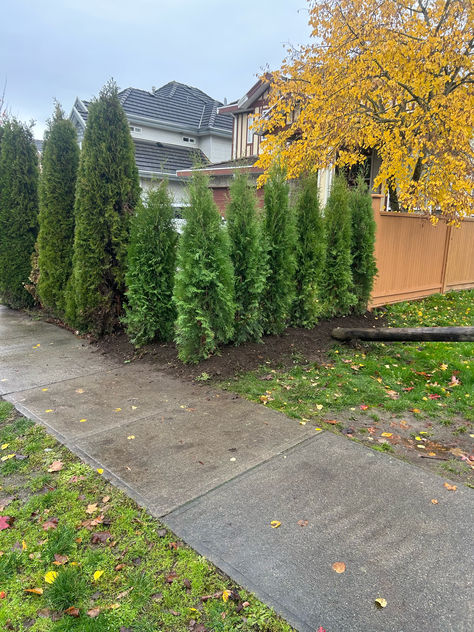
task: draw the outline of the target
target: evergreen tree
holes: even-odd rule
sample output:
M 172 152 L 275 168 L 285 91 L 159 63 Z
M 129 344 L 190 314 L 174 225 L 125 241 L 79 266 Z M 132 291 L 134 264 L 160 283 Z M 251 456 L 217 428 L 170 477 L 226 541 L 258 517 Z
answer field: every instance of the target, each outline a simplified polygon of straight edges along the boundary
M 76 132 L 72 123 L 64 117 L 64 113 L 60 106 L 56 104 L 55 112 L 48 125 L 43 146 L 42 169 L 39 192 L 40 198 L 38 249 L 38 257 L 39 275 L 37 289 L 42 304 L 58 315 L 63 315 L 65 308 L 65 292 L 67 283 L 71 274 L 74 231 L 74 205 L 76 181 L 79 158 L 79 149 Z
M 235 343 L 239 344 L 247 340 L 259 340 L 263 333 L 260 302 L 266 279 L 266 254 L 262 242 L 261 230 L 257 216 L 255 192 L 249 186 L 248 178 L 244 173 L 235 177 L 230 188 L 231 200 L 226 213 L 227 223 L 231 246 L 231 259 L 234 267 L 235 299 L 236 306 L 234 339 Z
M 351 255 L 351 218 L 349 206 L 349 193 L 346 181 L 343 176 L 336 176 L 333 182 L 330 195 L 325 210 L 326 258 L 324 275 L 321 284 L 321 290 L 324 315 L 329 317 L 347 315 L 357 300 L 351 290 L 352 286 Z
M 212 197 L 207 178 L 202 173 L 196 172 L 190 187 L 190 205 L 185 213 L 186 224 L 178 246 L 177 271 L 175 279 L 174 298 L 177 310 L 176 340 L 180 359 L 185 362 L 195 362 L 208 357 L 217 349 L 218 344 L 229 341 L 232 337 L 235 306 L 234 301 L 233 270 L 230 255 L 230 244 L 226 229 L 222 226 L 221 217 Z
M 289 189 L 285 172 L 278 164 L 271 168 L 269 179 L 265 185 L 264 198 L 265 211 L 264 226 L 264 233 L 268 254 L 268 271 L 265 290 L 263 294 L 263 321 L 264 331 L 269 334 L 281 334 L 288 324 L 294 295 L 295 253 L 296 239 L 293 214 L 289 206 Z
M 132 218 L 130 241 L 127 258 L 126 287 L 127 303 L 125 307 L 125 316 L 122 320 L 126 326 L 128 335 L 135 346 L 140 347 L 156 338 L 163 340 L 172 340 L 176 313 L 173 301 L 173 288 L 176 263 L 176 252 L 177 234 L 173 225 L 173 210 L 171 198 L 167 189 L 167 182 L 163 181 L 159 187 L 148 191 L 143 203 L 139 204 L 137 214 Z
M 1 141 L 0 164 L 0 295 L 6 304 L 14 308 L 33 306 L 33 299 L 23 285 L 28 282 L 31 266 L 31 257 L 34 250 L 38 226 L 38 159 L 30 128 L 14 119 L 5 123 Z
M 102 90 L 98 99 L 93 101 L 90 106 L 79 164 L 75 204 L 75 227 L 72 281 L 68 284 L 66 314 L 67 320 L 76 327 L 100 336 L 113 331 L 119 322 L 125 288 L 124 272 L 128 244 L 130 219 L 139 198 L 139 187 L 138 174 L 128 122 L 119 100 L 117 86 L 113 81 L 109 81 Z
M 366 310 L 377 271 L 374 254 L 376 225 L 373 212 L 372 201 L 368 188 L 362 176 L 358 176 L 357 187 L 351 191 L 349 199 L 352 221 L 352 266 L 353 288 L 357 301 L 355 310 L 362 315 Z
M 324 268 L 325 250 L 323 221 L 320 209 L 317 174 L 311 174 L 303 179 L 301 188 L 296 207 L 296 223 L 297 237 L 296 260 L 296 294 L 293 306 L 293 324 L 310 328 L 316 324 L 321 308 L 319 301 L 319 286 Z

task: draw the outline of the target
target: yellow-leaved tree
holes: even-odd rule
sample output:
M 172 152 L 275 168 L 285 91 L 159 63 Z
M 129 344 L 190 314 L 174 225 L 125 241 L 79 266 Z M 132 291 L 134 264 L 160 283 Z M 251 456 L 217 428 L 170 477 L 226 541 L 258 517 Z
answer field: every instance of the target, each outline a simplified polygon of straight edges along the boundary
M 278 154 L 291 177 L 333 165 L 348 167 L 363 161 L 368 150 L 375 150 L 383 161 L 374 185 L 382 185 L 391 192 L 392 204 L 408 211 L 417 210 L 430 214 L 435 222 L 440 211 L 448 220 L 456 221 L 473 213 L 473 138 L 474 104 L 472 57 L 474 43 L 473 22 L 474 13 L 472 0 L 309 0 L 309 23 L 312 30 L 311 44 L 290 51 L 280 70 L 272 75 L 269 110 L 258 124 L 265 137 L 259 165 L 267 169 Z

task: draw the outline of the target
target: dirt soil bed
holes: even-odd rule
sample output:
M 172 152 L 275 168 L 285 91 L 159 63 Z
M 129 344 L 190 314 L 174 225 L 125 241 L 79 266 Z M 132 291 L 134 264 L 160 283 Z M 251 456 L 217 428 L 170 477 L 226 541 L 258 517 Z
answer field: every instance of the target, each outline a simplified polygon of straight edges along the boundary
M 185 365 L 178 360 L 175 343 L 159 343 L 149 344 L 136 352 L 123 332 L 94 343 L 99 352 L 122 362 L 142 360 L 153 363 L 156 368 L 174 376 L 186 379 L 195 379 L 205 373 L 210 378 L 227 379 L 237 374 L 256 369 L 266 362 L 270 367 L 281 368 L 289 368 L 296 363 L 326 362 L 326 351 L 331 348 L 336 341 L 330 337 L 334 327 L 380 327 L 384 325 L 383 318 L 367 311 L 366 315 L 344 317 L 321 321 L 314 329 L 288 328 L 282 335 L 266 336 L 259 343 L 247 343 L 239 346 L 227 345 L 222 347 L 219 354 L 194 365 Z

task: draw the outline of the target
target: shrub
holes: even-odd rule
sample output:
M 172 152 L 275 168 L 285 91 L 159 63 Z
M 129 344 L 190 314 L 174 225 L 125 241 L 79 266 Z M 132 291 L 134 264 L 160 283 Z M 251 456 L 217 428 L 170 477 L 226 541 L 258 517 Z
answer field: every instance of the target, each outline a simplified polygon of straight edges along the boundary
M 135 346 L 139 347 L 156 338 L 163 340 L 171 340 L 173 336 L 176 311 L 173 301 L 173 289 L 176 260 L 176 249 L 177 235 L 173 225 L 173 209 L 171 199 L 167 189 L 167 182 L 163 181 L 159 187 L 148 191 L 143 203 L 139 204 L 136 215 L 132 218 L 130 242 L 127 259 L 126 286 L 127 303 L 125 307 L 125 316 L 122 320 L 126 326 L 128 335 Z
M 316 324 L 321 310 L 319 300 L 319 286 L 324 268 L 325 250 L 323 221 L 320 209 L 318 183 L 317 174 L 312 174 L 303 179 L 300 193 L 296 207 L 296 225 L 297 235 L 295 289 L 296 294 L 293 306 L 293 324 L 310 328 Z
M 257 215 L 255 192 L 250 188 L 247 176 L 241 173 L 235 177 L 230 188 L 231 200 L 226 212 L 228 230 L 231 244 L 230 254 L 234 269 L 235 299 L 236 308 L 235 319 L 234 341 L 238 344 L 248 340 L 259 340 L 263 333 L 260 302 L 266 279 L 266 254 L 262 242 L 261 230 Z
M 38 159 L 30 128 L 13 119 L 5 123 L 1 140 L 0 163 L 0 295 L 6 304 L 14 308 L 33 306 L 33 299 L 23 285 L 28 282 L 31 266 L 31 257 L 34 251 L 38 225 Z
M 75 204 L 75 228 L 72 276 L 67 291 L 66 319 L 74 326 L 99 336 L 112 332 L 119 324 L 125 288 L 125 265 L 129 234 L 129 222 L 139 197 L 138 171 L 135 163 L 134 148 L 127 119 L 120 103 L 116 84 L 111 80 L 103 88 L 98 99 L 93 101 L 90 106 L 79 165 Z
M 174 294 L 177 311 L 176 340 L 180 359 L 185 362 L 195 362 L 208 357 L 216 350 L 219 343 L 229 341 L 233 335 L 234 303 L 233 271 L 230 255 L 230 245 L 227 232 L 222 225 L 221 218 L 208 187 L 208 180 L 202 173 L 196 172 L 190 187 L 190 205 L 185 213 L 186 224 L 179 242 Z
M 295 251 L 296 240 L 293 215 L 289 206 L 289 189 L 285 172 L 279 165 L 274 165 L 270 172 L 270 176 L 265 186 L 264 197 L 265 212 L 264 225 L 264 233 L 266 245 L 268 252 L 268 273 L 262 302 L 264 331 L 269 334 L 280 334 L 288 324 L 294 293 Z
M 37 289 L 42 304 L 58 315 L 63 315 L 65 308 L 65 288 L 71 273 L 74 231 L 74 202 L 76 181 L 79 158 L 79 148 L 75 129 L 71 122 L 65 118 L 61 108 L 57 103 L 53 118 L 49 122 L 43 147 L 42 168 L 39 191 L 40 209 L 39 214 L 38 257 L 39 275 Z
M 372 200 L 363 178 L 359 176 L 357 183 L 357 187 L 350 192 L 349 202 L 352 220 L 352 265 L 353 289 L 357 300 L 355 309 L 359 313 L 365 313 L 377 271 L 374 254 L 375 240 L 375 230 L 376 226 L 373 213 Z
M 326 257 L 324 274 L 321 284 L 321 290 L 324 315 L 329 317 L 347 315 L 357 300 L 351 290 L 352 286 L 351 255 L 351 218 L 349 206 L 349 192 L 344 176 L 335 176 L 325 211 Z

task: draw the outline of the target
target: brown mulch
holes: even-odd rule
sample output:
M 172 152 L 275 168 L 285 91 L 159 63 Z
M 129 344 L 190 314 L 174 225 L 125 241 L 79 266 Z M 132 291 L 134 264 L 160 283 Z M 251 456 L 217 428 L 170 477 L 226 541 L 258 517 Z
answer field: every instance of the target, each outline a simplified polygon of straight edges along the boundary
M 301 328 L 289 328 L 282 335 L 266 336 L 258 343 L 249 342 L 239 346 L 225 345 L 220 349 L 219 354 L 194 365 L 186 365 L 178 360 L 175 343 L 152 343 L 136 351 L 124 333 L 118 333 L 93 343 L 99 352 L 120 362 L 135 361 L 139 360 L 149 362 L 157 369 L 174 376 L 186 379 L 193 379 L 205 373 L 211 378 L 224 379 L 255 369 L 265 363 L 274 368 L 289 368 L 296 362 L 326 362 L 325 354 L 336 341 L 330 337 L 334 327 L 383 327 L 382 317 L 377 319 L 373 313 L 368 312 L 362 316 L 350 316 L 321 321 L 316 327 L 310 330 Z

